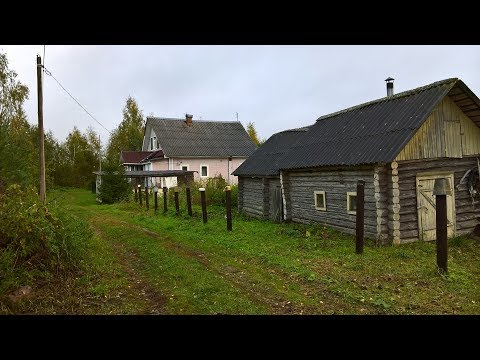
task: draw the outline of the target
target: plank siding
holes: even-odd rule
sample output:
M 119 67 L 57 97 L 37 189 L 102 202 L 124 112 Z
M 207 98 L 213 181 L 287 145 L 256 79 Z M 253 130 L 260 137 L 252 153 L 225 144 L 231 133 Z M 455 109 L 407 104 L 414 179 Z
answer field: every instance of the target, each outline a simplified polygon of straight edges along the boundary
M 351 234 L 355 234 L 355 228 L 356 216 L 347 213 L 347 192 L 355 192 L 357 180 L 365 180 L 365 236 L 373 239 L 377 239 L 377 202 L 375 198 L 374 173 L 373 168 L 366 169 L 362 168 L 350 168 L 345 170 L 324 170 L 288 172 L 288 194 L 289 202 L 287 206 L 291 213 L 291 219 L 296 222 L 307 223 L 318 223 L 330 226 Z M 314 191 L 325 191 L 326 205 L 327 211 L 315 210 Z
M 418 240 L 418 224 L 417 205 L 416 178 L 417 174 L 428 173 L 448 172 L 454 174 L 455 192 L 456 235 L 461 235 L 470 233 L 478 222 L 476 218 L 480 216 L 480 204 L 472 205 L 472 200 L 466 188 L 463 186 L 458 187 L 457 184 L 467 170 L 477 165 L 476 157 L 464 157 L 461 159 L 453 159 L 449 158 L 414 161 L 403 161 L 398 163 L 399 181 L 401 185 L 400 208 L 400 234 L 401 242 L 408 242 Z
M 434 109 L 426 121 L 398 155 L 396 161 L 419 159 L 426 159 L 450 157 L 451 158 L 458 158 L 471 155 L 480 154 L 480 129 L 454 102 L 448 95 Z

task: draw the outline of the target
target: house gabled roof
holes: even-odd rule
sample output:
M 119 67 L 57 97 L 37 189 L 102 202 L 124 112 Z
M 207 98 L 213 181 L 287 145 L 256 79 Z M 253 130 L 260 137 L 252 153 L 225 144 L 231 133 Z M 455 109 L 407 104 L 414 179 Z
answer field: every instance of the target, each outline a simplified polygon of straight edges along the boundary
M 147 117 L 146 129 L 151 126 L 164 153 L 168 157 L 244 157 L 248 157 L 256 150 L 256 146 L 250 138 L 243 126 L 240 122 L 213 121 L 193 120 L 191 126 L 187 125 L 184 119 L 178 119 Z
M 284 169 L 324 166 L 384 163 L 393 161 L 429 116 L 434 108 L 448 94 L 468 116 L 468 109 L 480 110 L 480 100 L 462 81 L 456 78 L 451 78 L 353 107 L 335 113 L 320 117 L 305 136 L 293 146 L 283 158 L 280 167 Z M 472 120 L 480 127 L 480 116 L 471 116 Z
M 150 160 L 164 157 L 162 149 L 155 151 L 122 151 L 120 157 L 120 162 L 123 164 L 139 164 L 146 161 Z
M 275 176 L 279 174 L 279 169 L 280 161 L 293 144 L 304 135 L 307 130 L 308 132 L 308 127 L 293 129 L 280 132 L 273 135 L 244 162 L 231 174 L 238 176 Z
M 472 121 L 480 127 L 480 99 L 460 80 L 456 78 L 451 78 L 411 90 L 349 108 L 321 117 L 294 141 L 290 143 L 288 150 L 280 149 L 283 145 L 279 143 L 279 147 L 267 149 L 270 153 L 283 152 L 282 156 L 277 161 L 276 169 L 286 169 L 307 168 L 324 166 L 355 165 L 392 162 L 429 116 L 435 107 L 447 94 Z M 251 175 L 242 173 L 243 169 L 259 169 L 256 173 L 264 175 L 273 171 L 260 157 L 252 156 L 243 163 L 239 175 Z M 263 165 L 264 171 L 260 169 Z

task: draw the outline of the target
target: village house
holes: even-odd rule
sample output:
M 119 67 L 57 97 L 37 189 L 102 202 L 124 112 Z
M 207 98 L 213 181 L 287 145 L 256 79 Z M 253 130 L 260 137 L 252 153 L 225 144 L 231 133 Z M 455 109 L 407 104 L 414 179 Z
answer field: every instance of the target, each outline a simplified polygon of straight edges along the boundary
M 127 171 L 141 170 L 146 171 L 169 171 L 174 170 L 193 171 L 194 180 L 199 181 L 220 175 L 230 184 L 237 184 L 237 176 L 230 175 L 244 160 L 256 150 L 256 146 L 253 142 L 240 122 L 236 121 L 216 121 L 194 120 L 192 115 L 186 114 L 185 119 L 179 119 L 147 117 L 144 136 L 142 151 L 122 151 L 120 160 Z M 149 185 L 158 183 L 161 179 L 149 177 Z
M 470 233 L 478 223 L 480 216 L 479 185 L 478 174 L 480 167 L 480 99 L 458 78 L 448 79 L 397 94 L 393 93 L 393 79 L 387 78 L 387 97 L 319 117 L 313 125 L 304 128 L 288 130 L 275 134 L 232 174 L 239 177 L 238 207 L 240 212 L 259 217 L 288 221 L 325 224 L 351 234 L 355 234 L 356 186 L 358 180 L 365 180 L 365 235 L 382 243 L 388 242 L 399 243 L 435 239 L 435 197 L 432 190 L 436 178 L 447 178 L 451 186 L 453 195 L 447 196 L 448 228 L 449 237 Z

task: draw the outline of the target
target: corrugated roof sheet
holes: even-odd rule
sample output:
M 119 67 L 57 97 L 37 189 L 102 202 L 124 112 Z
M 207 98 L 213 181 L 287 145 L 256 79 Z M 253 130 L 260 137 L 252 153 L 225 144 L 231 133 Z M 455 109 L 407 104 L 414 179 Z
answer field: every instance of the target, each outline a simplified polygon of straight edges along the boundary
M 448 93 L 459 79 L 453 78 L 433 83 L 429 85 L 363 104 L 328 115 L 320 117 L 300 141 L 296 142 L 281 160 L 280 168 L 287 169 L 309 167 L 343 165 L 354 165 L 387 162 L 391 162 L 411 138 L 431 113 L 433 109 Z
M 231 174 L 237 176 L 273 176 L 279 174 L 279 163 L 282 158 L 294 143 L 303 136 L 308 129 L 306 126 L 305 128 L 293 129 L 280 132 L 273 135 L 244 162 Z
M 150 123 L 166 156 L 171 157 L 191 156 L 208 157 L 249 157 L 257 148 L 240 122 L 201 121 L 199 120 L 194 120 L 191 126 L 187 126 L 184 119 L 174 119 L 147 117 L 147 124 Z
M 473 109 L 469 116 L 475 121 L 477 114 L 475 105 L 480 104 L 478 97 L 458 78 L 450 78 L 421 87 L 342 110 L 319 118 L 306 132 L 297 132 L 295 136 L 284 132 L 275 134 L 239 167 L 233 174 L 244 176 L 253 175 L 266 176 L 279 174 L 280 169 L 306 168 L 323 166 L 354 165 L 392 162 L 431 113 L 434 108 L 445 96 L 455 92 L 457 88 L 465 93 L 474 105 L 466 104 Z

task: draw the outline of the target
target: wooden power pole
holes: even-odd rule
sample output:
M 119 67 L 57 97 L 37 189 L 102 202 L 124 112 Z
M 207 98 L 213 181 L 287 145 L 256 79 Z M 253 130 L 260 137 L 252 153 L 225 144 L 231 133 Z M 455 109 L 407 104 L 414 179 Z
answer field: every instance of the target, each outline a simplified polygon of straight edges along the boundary
M 45 205 L 46 199 L 45 167 L 44 144 L 43 112 L 43 99 L 42 76 L 42 71 L 41 56 L 37 55 L 37 79 L 38 101 L 38 120 L 39 142 L 39 148 L 40 170 L 40 185 L 39 194 L 43 205 Z

